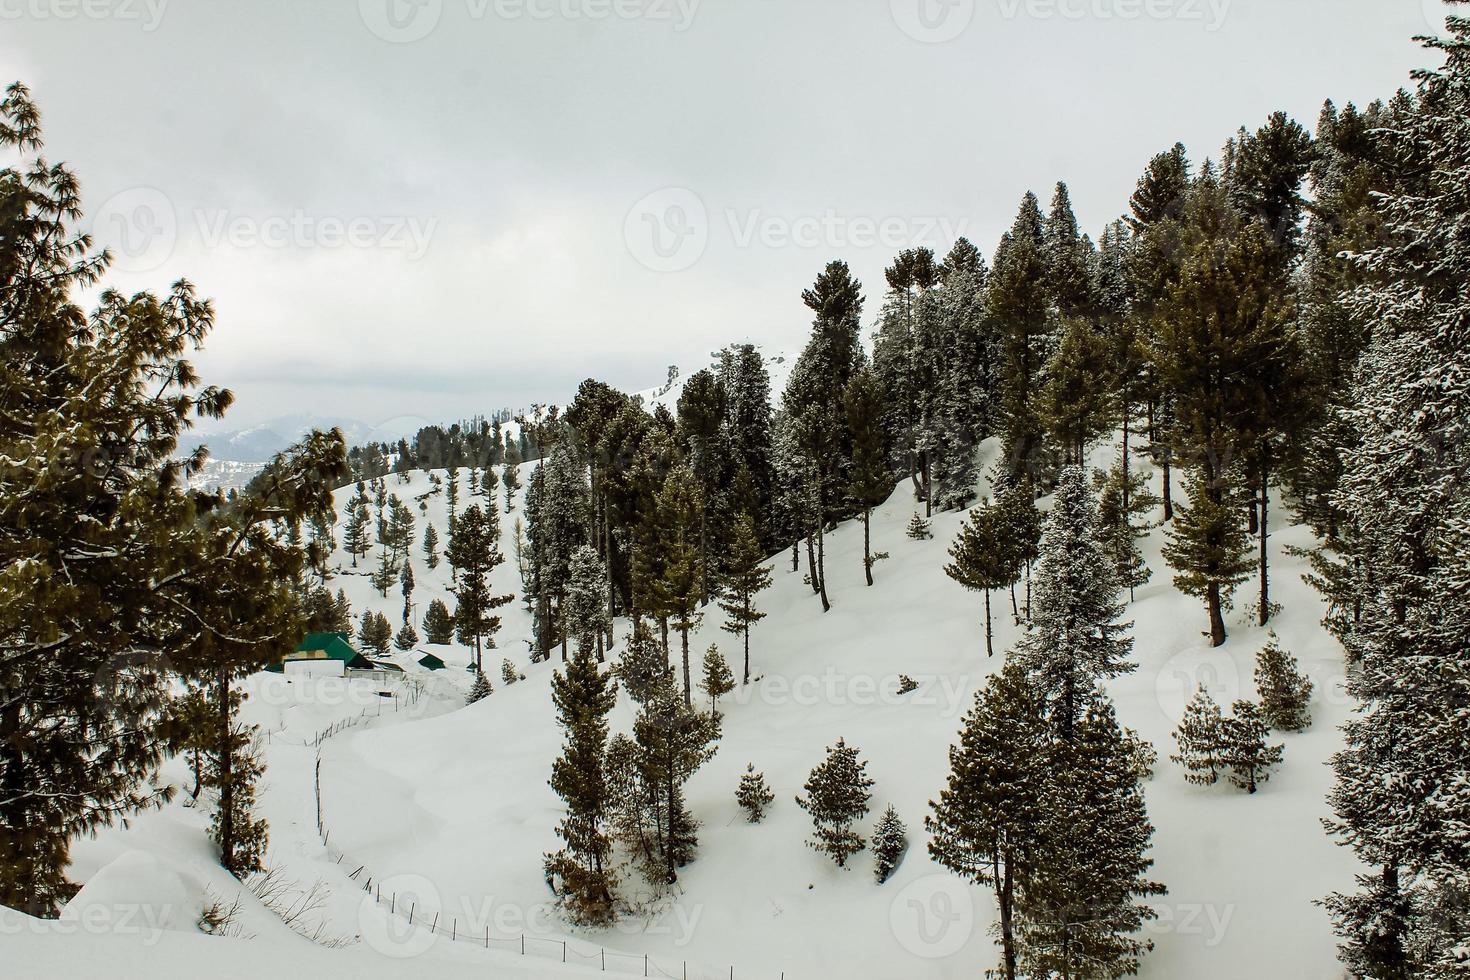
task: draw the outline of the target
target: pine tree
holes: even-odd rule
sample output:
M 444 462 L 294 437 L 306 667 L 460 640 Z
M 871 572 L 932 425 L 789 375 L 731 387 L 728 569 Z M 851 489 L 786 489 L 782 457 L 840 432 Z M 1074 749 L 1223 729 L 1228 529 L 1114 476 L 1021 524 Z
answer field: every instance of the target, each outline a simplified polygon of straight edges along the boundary
M 449 546 L 451 564 L 458 570 L 454 592 L 457 603 L 454 618 L 456 630 L 461 642 L 474 648 L 476 669 L 482 669 L 482 646 L 494 647 L 494 638 L 501 625 L 501 617 L 493 611 L 511 601 L 514 596 L 493 594 L 488 581 L 489 574 L 505 560 L 500 551 L 498 514 L 493 508 L 486 513 L 478 504 L 469 506 L 459 518 Z
M 847 493 L 862 513 L 864 540 L 863 562 L 867 586 L 873 586 L 872 568 L 875 562 L 871 549 L 871 509 L 882 503 L 892 491 L 892 484 L 886 467 L 884 433 L 882 424 L 883 392 L 872 371 L 864 370 L 855 375 L 848 384 L 844 398 L 847 425 L 852 437 L 852 454 L 849 463 Z
M 1056 347 L 1045 369 L 1045 381 L 1037 397 L 1036 412 L 1047 433 L 1062 450 L 1066 461 L 1078 465 L 1084 464 L 1086 448 L 1109 431 L 1116 417 L 1114 369 L 1106 339 L 1089 320 L 1075 317 L 1064 321 Z
M 1200 785 L 1211 785 L 1218 781 L 1220 772 L 1225 766 L 1225 737 L 1224 722 L 1220 707 L 1201 685 L 1188 705 L 1174 736 L 1179 752 L 1171 760 L 1184 767 L 1186 781 Z
M 611 624 L 607 606 L 606 588 L 607 578 L 605 566 L 594 548 L 583 544 L 574 551 L 569 568 L 570 581 L 567 585 L 563 618 L 566 631 L 573 639 L 578 648 L 586 648 L 596 653 L 600 662 L 603 656 L 602 642 Z
M 1133 642 L 1125 633 L 1130 624 L 1118 623 L 1122 610 L 1114 573 L 1097 537 L 1095 507 L 1081 468 L 1070 465 L 1062 471 L 1043 533 L 1030 629 L 1014 648 L 1013 660 L 1036 678 L 1051 702 L 1054 720 L 1066 740 L 1102 681 L 1132 671 L 1136 666 L 1127 661 Z
M 905 532 L 909 538 L 915 540 L 923 540 L 932 539 L 931 522 L 923 517 L 916 511 L 912 516 Z
M 744 514 L 737 522 L 732 534 L 721 575 L 719 604 L 726 617 L 721 626 L 723 631 L 741 636 L 744 652 L 742 685 L 750 682 L 750 628 L 768 615 L 755 607 L 755 601 L 759 594 L 771 585 L 772 572 L 764 564 L 765 556 L 759 545 L 753 520 Z
M 1229 605 L 1234 588 L 1247 577 L 1253 566 L 1248 551 L 1249 542 L 1237 501 L 1225 496 L 1222 488 L 1211 489 L 1204 474 L 1191 473 L 1186 483 L 1189 504 L 1170 525 L 1163 551 L 1164 559 L 1177 571 L 1172 582 L 1180 591 L 1204 599 L 1209 617 L 1211 646 L 1223 645 L 1226 635 L 1223 613 Z
M 1299 669 L 1295 658 L 1280 647 L 1275 634 L 1271 632 L 1267 643 L 1257 655 L 1254 679 L 1261 702 L 1260 707 L 1262 716 L 1269 727 L 1280 731 L 1299 732 L 1310 726 L 1311 719 L 1309 707 L 1313 684 Z
M 1004 517 L 1006 536 L 1024 570 L 1026 585 L 1025 619 L 1031 619 L 1031 569 L 1039 556 L 1043 530 L 1042 514 L 1036 506 L 1034 485 L 1027 479 L 1009 484 L 998 496 L 997 503 Z M 1019 621 L 1020 615 L 1016 607 L 1014 583 L 1011 588 L 1013 612 Z
M 763 819 L 766 810 L 774 800 L 774 795 L 765 782 L 764 774 L 756 771 L 753 764 L 748 764 L 746 772 L 742 775 L 736 795 L 737 804 L 746 811 L 748 823 L 758 823 Z
M 352 567 L 357 568 L 358 559 L 367 555 L 371 550 L 371 541 L 368 531 L 371 520 L 368 499 L 363 486 L 359 482 L 357 494 L 350 499 L 343 534 L 343 547 L 352 557 Z
M 949 550 L 951 561 L 945 568 L 946 574 L 967 589 L 984 592 L 986 656 L 993 656 L 993 649 L 990 595 L 992 589 L 1003 588 L 1014 583 L 1020 577 L 1020 564 L 999 507 L 984 504 L 971 512 Z
M 430 604 L 423 619 L 423 627 L 427 643 L 434 645 L 446 645 L 452 642 L 455 627 L 454 620 L 443 600 L 434 599 Z
M 1098 510 L 1098 526 L 1104 549 L 1109 557 L 1120 587 L 1128 589 L 1131 601 L 1135 589 L 1150 580 L 1152 574 L 1137 546 L 1138 540 L 1147 533 L 1145 528 L 1135 523 L 1135 518 L 1147 514 L 1158 501 L 1146 490 L 1146 481 L 1141 473 L 1132 472 L 1120 460 L 1100 483 Z
M 1002 952 L 1002 975 L 1010 980 L 1017 976 L 1017 881 L 1031 873 L 1032 860 L 1041 858 L 1042 788 L 1054 774 L 1048 763 L 1050 735 L 1043 694 L 1016 664 L 1007 664 L 989 677 L 964 720 L 957 744 L 949 748 L 950 774 L 937 802 L 931 801 L 925 827 L 932 836 L 927 849 L 934 861 L 967 880 L 993 888 L 999 913 L 997 932 Z
M 503 683 L 508 686 L 516 683 L 524 679 L 515 666 L 512 661 L 507 658 L 502 660 L 502 666 L 501 670 Z
M 405 559 L 399 578 L 401 592 L 404 600 L 403 617 L 404 626 L 408 624 L 411 617 L 413 604 L 412 597 L 415 586 L 415 581 L 411 561 Z
M 372 588 L 385 598 L 388 591 L 399 578 L 399 567 L 390 552 L 386 550 L 380 554 L 378 564 L 370 577 Z
M 689 649 L 689 635 L 698 625 L 702 617 L 697 610 L 700 597 L 698 534 L 702 519 L 702 507 L 695 479 L 688 467 L 678 466 L 671 471 L 658 497 L 656 513 L 660 528 L 659 547 L 662 571 L 655 588 L 660 606 L 668 611 L 671 626 L 680 632 L 683 672 L 683 685 L 686 707 L 692 706 L 692 680 Z
M 890 803 L 880 818 L 875 828 L 872 840 L 872 846 L 875 860 L 874 875 L 879 884 L 885 883 L 901 863 L 908 846 L 906 830 L 894 807 Z
M 217 793 L 218 801 L 211 823 L 211 837 L 220 849 L 220 864 L 238 878 L 262 869 L 268 838 L 268 822 L 256 815 L 256 787 L 265 770 L 258 726 L 239 721 L 239 710 L 246 697 L 242 692 L 232 689 L 226 680 L 223 690 L 216 684 L 209 695 L 207 733 L 203 738 L 206 762 L 204 785 Z
M 575 922 L 586 924 L 607 924 L 616 917 L 615 884 L 609 862 L 612 847 L 606 832 L 609 798 L 605 762 L 608 733 L 607 715 L 616 704 L 616 689 L 610 674 L 602 672 L 590 651 L 578 650 L 573 653 L 564 670 L 555 671 L 552 681 L 552 698 L 564 736 L 563 754 L 554 762 L 550 785 L 565 803 L 568 810 L 556 829 L 564 848 L 545 856 L 544 870 L 560 905 Z
M 1077 722 L 1070 740 L 1055 742 L 1048 765 L 1051 775 L 1042 788 L 1036 864 L 1019 879 L 1020 907 L 1018 945 L 1020 970 L 1025 976 L 1096 977 L 1118 978 L 1137 974 L 1142 955 L 1152 949 L 1153 942 L 1136 938 L 1146 922 L 1158 914 L 1142 900 L 1166 892 L 1163 886 L 1144 877 L 1153 862 L 1146 856 L 1153 832 L 1133 766 L 1131 747 L 1118 725 L 1110 702 L 1099 698 Z
M 438 532 L 432 524 L 426 524 L 423 542 L 423 550 L 427 567 L 431 570 L 436 569 L 440 561 L 439 546 Z
M 1233 717 L 1224 720 L 1222 732 L 1223 761 L 1230 771 L 1230 778 L 1233 784 L 1254 794 L 1259 782 L 1268 781 L 1271 769 L 1280 764 L 1283 754 L 1283 745 L 1268 745 L 1270 730 L 1261 713 L 1260 707 L 1253 702 L 1238 699 L 1232 707 Z
M 493 688 L 485 673 L 481 670 L 477 670 L 471 687 L 466 697 L 466 705 L 473 704 L 483 699 L 493 693 Z
M 796 797 L 797 804 L 811 815 L 815 827 L 808 844 L 814 849 L 831 857 L 838 867 L 846 867 L 847 859 L 865 847 L 865 841 L 853 828 L 853 824 L 867 814 L 873 781 L 866 774 L 866 761 L 860 760 L 857 748 L 848 747 L 843 739 L 839 739 L 835 747 L 828 747 L 826 759 L 813 769 L 804 786 L 806 798 Z
M 720 731 L 717 719 L 689 709 L 674 682 L 672 672 L 665 669 L 650 678 L 634 726 L 632 743 L 624 752 L 645 792 L 634 808 L 647 807 L 646 812 L 634 815 L 634 822 L 640 825 L 646 821 L 653 823 L 654 839 L 644 855 L 644 872 L 649 881 L 671 886 L 677 879 L 677 870 L 692 861 L 697 847 L 697 822 L 685 806 L 683 786 L 704 763 L 714 756 Z
M 735 686 L 734 679 L 726 662 L 716 645 L 711 644 L 704 655 L 702 688 L 711 700 L 711 714 L 718 719 L 717 702 L 718 698 L 733 691 Z
M 393 644 L 399 651 L 407 652 L 415 648 L 419 641 L 418 633 L 410 622 L 404 622 L 394 638 Z
M 1049 294 L 1042 214 L 1035 194 L 1026 193 L 1013 225 L 996 249 L 987 291 L 987 312 L 999 330 L 1000 380 L 1005 445 L 1010 476 L 1036 475 L 1040 466 L 1044 430 L 1038 410 L 1044 368 L 1051 355 L 1056 329 L 1056 313 Z

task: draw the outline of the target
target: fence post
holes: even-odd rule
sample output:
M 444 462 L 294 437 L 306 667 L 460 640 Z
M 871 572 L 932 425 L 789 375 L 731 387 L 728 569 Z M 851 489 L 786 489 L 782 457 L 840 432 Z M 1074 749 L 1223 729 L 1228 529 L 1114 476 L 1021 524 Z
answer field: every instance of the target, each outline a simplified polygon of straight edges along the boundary
M 437 920 L 439 916 L 439 912 L 436 911 L 434 918 L 431 924 L 431 934 L 436 933 L 437 924 Z
M 412 925 L 415 911 L 416 909 L 416 901 L 411 904 L 410 915 L 409 920 L 409 924 Z
M 563 963 L 565 963 L 567 959 L 567 942 L 562 940 L 563 950 Z

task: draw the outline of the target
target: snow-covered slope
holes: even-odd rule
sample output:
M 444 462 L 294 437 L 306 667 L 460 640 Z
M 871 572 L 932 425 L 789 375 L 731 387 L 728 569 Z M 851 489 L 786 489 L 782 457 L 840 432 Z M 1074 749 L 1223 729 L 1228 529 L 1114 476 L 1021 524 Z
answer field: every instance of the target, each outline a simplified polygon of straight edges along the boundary
M 321 879 L 334 893 L 320 915 L 326 934 L 359 939 L 354 952 L 308 950 L 311 965 L 413 953 L 412 973 L 441 972 L 440 958 L 483 963 L 488 975 L 510 975 L 521 934 L 544 957 L 567 939 L 569 963 L 600 967 L 598 949 L 609 949 L 608 969 L 642 975 L 642 957 L 673 976 L 843 977 L 970 977 L 995 964 L 990 892 L 957 881 L 928 859 L 922 822 L 947 773 L 946 752 L 975 691 L 1003 657 L 985 658 L 979 600 L 943 575 L 945 551 L 964 515 L 936 515 L 933 540 L 911 541 L 903 531 L 915 507 L 906 484 L 874 513 L 874 548 L 891 556 L 876 566 L 874 587 L 863 586 L 861 526 L 844 524 L 827 541 L 831 611 L 825 615 L 787 553 L 773 557 L 775 584 L 760 600 L 769 615 L 752 633 L 752 684 L 723 701 L 724 735 L 718 754 L 689 784 L 689 804 L 701 823 L 699 858 L 682 873 L 678 894 L 616 929 L 593 933 L 568 930 L 548 909 L 540 855 L 555 847 L 559 801 L 545 783 L 560 742 L 546 689 L 554 664 L 527 665 L 528 615 L 519 601 L 506 607 L 499 649 L 486 659 L 496 693 L 461 710 L 467 650 L 434 647 L 452 669 L 427 676 L 405 655 L 409 676 L 384 699 L 372 685 L 252 679 L 251 715 L 272 731 L 263 806 L 271 822 L 271 862 L 305 885 Z M 1208 648 L 1202 607 L 1173 590 L 1156 531 L 1143 544 L 1154 575 L 1130 607 L 1138 670 L 1110 685 L 1123 722 L 1154 742 L 1162 758 L 1146 792 L 1155 834 L 1153 876 L 1167 885 L 1141 975 L 1148 978 L 1340 977 L 1329 922 L 1314 900 L 1350 882 L 1354 859 L 1322 834 L 1329 758 L 1350 703 L 1342 691 L 1340 648 L 1321 629 L 1322 601 L 1300 578 L 1305 566 L 1287 549 L 1312 543 L 1306 528 L 1278 528 L 1271 540 L 1274 595 L 1285 609 L 1272 626 L 1316 683 L 1311 730 L 1286 737 L 1286 763 L 1254 797 L 1227 787 L 1191 787 L 1169 761 L 1172 731 L 1195 684 L 1205 682 L 1221 703 L 1253 695 L 1252 663 L 1266 632 L 1247 623 L 1243 590 L 1224 648 Z M 911 846 L 894 878 L 878 887 L 866 853 L 844 872 L 804 845 L 811 823 L 792 801 L 812 766 L 839 736 L 860 748 L 875 781 L 873 817 L 890 801 L 909 827 Z M 210 864 L 204 812 L 175 805 L 78 845 L 75 877 L 86 881 L 135 850 L 170 865 L 217 891 L 229 884 Z M 171 936 L 168 949 L 208 958 L 209 972 L 230 975 L 306 942 L 288 931 L 256 927 L 248 958 L 224 949 L 226 940 Z M 733 795 L 747 762 L 764 771 L 777 799 L 765 823 L 746 824 Z M 343 586 L 358 613 L 371 607 L 400 622 L 402 598 L 373 593 L 365 573 L 340 556 Z M 405 485 L 388 478 L 394 492 L 444 535 L 444 494 L 429 496 L 428 475 L 416 472 Z M 321 804 L 328 845 L 316 833 L 312 738 L 320 728 L 366 711 L 372 716 L 322 744 Z M 429 569 L 415 548 L 416 617 L 433 597 L 447 597 L 447 568 Z M 737 651 L 712 605 L 691 647 L 720 643 L 734 663 Z M 415 904 L 415 930 L 383 924 L 388 897 L 402 894 Z M 435 913 L 455 931 L 490 942 L 490 952 L 418 928 Z M 996 595 L 997 652 L 1017 637 L 1006 597 Z M 528 680 L 505 687 L 497 669 L 502 655 L 514 660 Z M 519 592 L 513 560 L 491 577 L 500 592 Z M 370 875 L 385 904 L 363 904 L 361 884 Z M 613 716 L 614 730 L 628 728 L 632 714 L 624 702 Z M 919 681 L 917 692 L 897 694 L 899 673 Z M 502 525 L 508 544 L 520 503 Z M 429 685 L 412 703 L 408 685 Z
M 662 384 L 632 393 L 636 397 L 640 398 L 645 408 L 651 412 L 660 405 L 676 413 L 678 400 L 689 377 L 702 368 L 686 371 L 671 366 L 671 377 Z M 768 374 L 773 403 L 779 408 L 781 397 L 796 360 L 795 356 L 787 352 L 766 350 L 762 345 L 755 345 L 756 350 L 761 353 L 763 362 Z

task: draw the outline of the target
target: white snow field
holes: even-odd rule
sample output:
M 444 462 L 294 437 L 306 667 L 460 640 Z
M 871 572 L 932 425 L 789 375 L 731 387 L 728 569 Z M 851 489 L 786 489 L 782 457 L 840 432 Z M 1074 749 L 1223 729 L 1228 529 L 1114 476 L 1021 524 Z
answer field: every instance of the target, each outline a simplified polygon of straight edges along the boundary
M 996 965 L 991 893 L 950 876 L 926 856 L 923 820 L 948 771 L 946 752 L 976 691 L 1018 633 L 1006 593 L 994 594 L 997 657 L 984 657 L 982 597 L 959 588 L 943 572 L 946 550 L 964 514 L 935 515 L 932 540 L 911 541 L 904 532 L 915 505 L 906 482 L 873 515 L 873 547 L 891 556 L 876 566 L 874 587 L 863 586 L 861 524 L 843 524 L 826 542 L 831 611 L 825 614 L 787 552 L 773 557 L 774 583 L 758 603 L 770 615 L 752 631 L 752 683 L 723 701 L 724 733 L 717 756 L 690 781 L 687 801 L 701 824 L 698 859 L 681 872 L 677 893 L 607 931 L 570 930 L 556 918 L 540 868 L 562 809 L 546 782 L 560 745 L 546 686 L 556 663 L 528 665 L 529 616 L 520 600 L 503 608 L 505 627 L 485 663 L 495 694 L 463 709 L 468 650 L 434 647 L 451 667 L 431 675 L 401 654 L 405 677 L 384 683 L 251 677 L 249 716 L 271 731 L 261 804 L 270 822 L 270 864 L 301 893 L 318 881 L 331 893 L 298 927 L 351 945 L 324 949 L 295 933 L 245 891 L 239 921 L 249 940 L 200 936 L 196 924 L 202 906 L 243 890 L 212 863 L 206 809 L 177 802 L 76 844 L 72 875 L 87 885 L 68 909 L 77 930 L 6 914 L 0 921 L 5 976 L 457 976 L 526 977 L 603 970 L 650 976 L 828 978 L 973 977 Z M 1205 682 L 1222 705 L 1254 695 L 1253 660 L 1267 633 L 1248 622 L 1254 582 L 1240 588 L 1224 648 L 1208 648 L 1202 605 L 1176 592 L 1160 556 L 1161 530 L 1143 542 L 1154 576 L 1130 605 L 1137 671 L 1109 684 L 1122 721 L 1153 742 L 1161 758 L 1146 791 L 1155 833 L 1153 877 L 1166 885 L 1140 975 L 1151 979 L 1340 978 L 1329 921 L 1315 900 L 1351 883 L 1355 859 L 1323 834 L 1331 756 L 1348 710 L 1340 648 L 1322 628 L 1323 600 L 1301 580 L 1305 561 L 1287 551 L 1313 542 L 1278 501 L 1271 545 L 1273 595 L 1284 608 L 1271 625 L 1316 684 L 1309 731 L 1284 737 L 1286 762 L 1253 797 L 1226 785 L 1192 787 L 1170 761 L 1172 731 L 1196 682 Z M 908 856 L 887 884 L 875 885 L 866 851 L 842 871 L 805 844 L 811 822 L 793 801 L 811 768 L 840 736 L 859 748 L 876 783 L 867 830 L 890 801 L 909 828 Z M 763 824 L 746 824 L 733 796 L 747 762 L 764 771 L 777 799 Z M 338 555 L 356 616 L 371 607 L 400 622 L 402 596 L 377 597 L 361 567 Z M 445 537 L 445 497 L 414 499 L 430 490 L 427 473 L 414 473 L 406 485 L 389 476 L 388 489 L 409 503 Z M 739 677 L 739 639 L 722 632 L 713 603 L 690 647 L 695 658 L 717 641 Z M 429 570 L 415 547 L 416 617 L 447 589 L 448 569 Z M 321 744 L 321 799 L 325 847 L 316 827 L 313 741 L 323 727 L 359 719 Z M 520 593 L 513 558 L 491 577 L 500 591 Z M 508 687 L 500 680 L 500 658 L 511 657 L 528 680 Z M 632 722 L 625 697 L 611 720 L 616 732 Z M 521 503 L 502 522 L 506 555 Z M 186 786 L 186 766 L 176 759 L 164 775 Z M 918 691 L 897 695 L 900 673 L 919 681 Z M 1092 455 L 1099 467 L 1113 458 L 1104 446 Z

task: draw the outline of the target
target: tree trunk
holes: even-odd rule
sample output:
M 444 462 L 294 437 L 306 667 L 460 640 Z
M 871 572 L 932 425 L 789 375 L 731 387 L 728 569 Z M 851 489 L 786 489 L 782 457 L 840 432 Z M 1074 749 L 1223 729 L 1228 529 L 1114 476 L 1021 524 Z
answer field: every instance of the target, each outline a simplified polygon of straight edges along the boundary
M 750 678 L 749 652 L 750 648 L 749 638 L 750 626 L 748 618 L 744 624 L 743 634 L 744 652 L 744 668 L 742 685 L 748 685 Z M 745 605 L 745 610 L 748 617 L 750 609 L 750 605 L 748 600 Z
M 1207 601 L 1210 623 L 1211 647 L 1219 647 L 1225 642 L 1226 634 L 1222 610 L 1222 601 L 1219 583 L 1211 582 L 1207 589 Z
M 1163 456 L 1162 469 L 1162 490 L 1163 518 L 1165 522 L 1172 520 L 1173 514 L 1173 508 L 1171 488 L 1171 472 L 1170 451 L 1166 448 Z
M 825 582 L 824 547 L 824 541 L 825 535 L 824 528 L 819 525 L 817 533 L 817 556 L 816 569 L 820 596 L 824 613 L 830 610 L 831 606 L 827 593 Z
M 987 657 L 993 657 L 992 626 L 990 594 L 990 589 L 984 589 L 985 598 L 986 640 Z
M 1017 968 L 1014 935 L 1013 909 L 1014 905 L 1014 879 L 1009 860 L 1006 860 L 1003 873 L 998 867 L 994 867 L 996 885 L 998 891 L 1001 939 L 1002 939 L 1004 972 L 1006 980 L 1015 980 Z
M 1122 507 L 1125 520 L 1131 521 L 1129 506 L 1129 496 L 1130 492 L 1129 481 L 1130 468 L 1129 449 L 1130 407 L 1126 399 L 1123 401 L 1122 424 L 1122 484 L 1121 489 Z
M 799 549 L 800 539 L 793 540 L 791 551 L 791 571 L 794 572 L 798 570 L 799 566 Z
M 219 813 L 218 824 L 222 866 L 234 876 L 235 872 L 235 833 L 233 807 L 233 754 L 231 742 L 230 684 L 228 675 L 222 667 L 217 676 L 219 707 L 220 740 L 217 750 L 219 754 L 218 766 L 220 787 Z
M 1261 487 L 1259 536 L 1260 542 L 1259 565 L 1260 584 L 1259 609 L 1259 625 L 1264 626 L 1270 618 L 1268 568 L 1268 516 L 1269 494 L 1268 484 L 1269 466 L 1268 449 L 1263 445 L 1261 452 Z
M 863 517 L 864 537 L 864 568 L 867 586 L 873 586 L 872 563 L 870 549 L 870 521 L 871 509 L 865 509 Z
M 680 627 L 681 637 L 683 678 L 686 707 L 692 709 L 692 698 L 691 675 L 689 651 L 689 627 L 686 620 L 684 625 Z
M 810 584 L 815 595 L 821 593 L 820 571 L 816 559 L 813 534 L 809 529 L 806 536 L 806 545 Z

